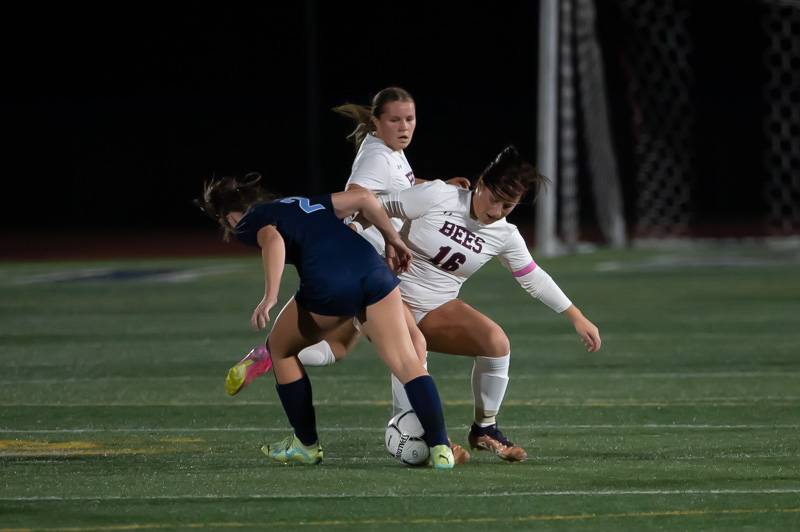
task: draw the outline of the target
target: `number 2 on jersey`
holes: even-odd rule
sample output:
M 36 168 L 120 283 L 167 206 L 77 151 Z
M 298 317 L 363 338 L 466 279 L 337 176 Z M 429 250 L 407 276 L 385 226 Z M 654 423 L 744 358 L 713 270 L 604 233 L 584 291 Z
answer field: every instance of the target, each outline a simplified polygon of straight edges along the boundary
M 454 253 L 443 263 L 441 263 L 449 253 L 451 251 L 451 247 L 447 246 L 442 246 L 436 256 L 430 259 L 433 264 L 445 271 L 452 272 L 459 268 L 466 260 L 466 256 L 458 252 Z
M 288 197 L 280 200 L 281 203 L 288 203 L 297 202 L 300 209 L 307 213 L 311 213 L 321 209 L 325 209 L 324 205 L 320 204 L 310 204 L 309 199 L 304 197 Z

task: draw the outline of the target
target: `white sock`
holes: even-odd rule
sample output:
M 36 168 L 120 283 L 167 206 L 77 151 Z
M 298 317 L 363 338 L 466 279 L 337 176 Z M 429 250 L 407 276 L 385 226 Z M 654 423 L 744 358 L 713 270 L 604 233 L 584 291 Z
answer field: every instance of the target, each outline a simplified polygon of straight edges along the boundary
M 328 343 L 323 340 L 300 351 L 298 358 L 304 366 L 324 366 L 334 364 L 336 360 L 335 356 Z
M 402 412 L 413 409 L 407 396 L 404 386 L 394 374 L 391 374 L 392 402 L 393 407 L 392 416 L 394 416 Z M 426 359 L 422 366 L 427 370 L 427 352 L 426 354 Z
M 472 386 L 475 409 L 475 421 L 478 425 L 483 427 L 494 424 L 505 394 L 509 379 L 508 374 L 510 362 L 510 353 L 503 357 L 485 357 L 479 356 L 475 357 L 472 375 Z

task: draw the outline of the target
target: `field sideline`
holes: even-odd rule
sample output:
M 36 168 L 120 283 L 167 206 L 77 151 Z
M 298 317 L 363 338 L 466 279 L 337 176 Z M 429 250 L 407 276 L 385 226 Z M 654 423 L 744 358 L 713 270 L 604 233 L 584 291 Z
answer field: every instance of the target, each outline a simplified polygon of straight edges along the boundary
M 262 337 L 248 329 L 249 316 L 263 289 L 258 258 L 159 259 L 88 262 L 3 262 L 0 268 L 0 530 L 249 530 L 294 527 L 303 530 L 456 530 L 480 527 L 496 530 L 664 530 L 800 530 L 800 252 L 797 248 L 712 247 L 689 251 L 602 252 L 540 261 L 570 296 L 600 328 L 604 343 L 600 354 L 587 354 L 566 321 L 526 295 L 499 265 L 493 262 L 466 284 L 462 297 L 503 325 L 512 342 L 511 382 L 500 422 L 509 437 L 529 449 L 529 461 L 509 465 L 483 453 L 450 473 L 402 467 L 384 453 L 381 437 L 390 409 L 389 376 L 365 340 L 342 364 L 310 370 L 326 462 L 318 468 L 269 464 L 257 448 L 264 442 L 289 434 L 270 378 L 261 380 L 235 398 L 226 397 L 222 385 L 226 369 Z M 431 353 L 429 366 L 443 397 L 450 438 L 465 445 L 471 411 L 470 360 Z M 297 278 L 287 269 L 281 299 L 292 294 Z

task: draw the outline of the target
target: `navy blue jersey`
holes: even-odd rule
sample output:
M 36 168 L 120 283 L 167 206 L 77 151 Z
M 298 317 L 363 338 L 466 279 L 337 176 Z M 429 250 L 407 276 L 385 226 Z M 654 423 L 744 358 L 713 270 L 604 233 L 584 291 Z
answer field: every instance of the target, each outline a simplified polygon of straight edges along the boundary
M 286 263 L 294 265 L 300 278 L 300 287 L 296 295 L 297 303 L 313 312 L 325 315 L 355 316 L 367 306 L 385 297 L 399 282 L 370 244 L 350 229 L 334 214 L 330 193 L 312 198 L 290 197 L 251 206 L 234 229 L 237 237 L 242 243 L 258 246 L 257 232 L 267 225 L 274 225 L 284 240 L 286 251 Z

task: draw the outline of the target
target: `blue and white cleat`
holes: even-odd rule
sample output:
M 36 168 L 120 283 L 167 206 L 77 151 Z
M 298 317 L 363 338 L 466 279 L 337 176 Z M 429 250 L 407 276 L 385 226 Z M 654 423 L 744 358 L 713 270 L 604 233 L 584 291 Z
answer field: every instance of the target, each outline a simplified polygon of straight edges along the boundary
M 323 450 L 318 442 L 310 446 L 306 446 L 293 434 L 277 442 L 270 444 L 266 444 L 261 447 L 261 451 L 270 458 L 281 463 L 288 464 L 293 462 L 302 464 L 313 465 L 321 463 L 323 459 Z
M 452 449 L 447 444 L 435 445 L 430 450 L 430 464 L 436 469 L 453 469 L 455 465 L 455 461 Z

